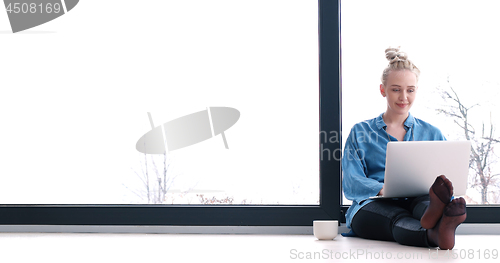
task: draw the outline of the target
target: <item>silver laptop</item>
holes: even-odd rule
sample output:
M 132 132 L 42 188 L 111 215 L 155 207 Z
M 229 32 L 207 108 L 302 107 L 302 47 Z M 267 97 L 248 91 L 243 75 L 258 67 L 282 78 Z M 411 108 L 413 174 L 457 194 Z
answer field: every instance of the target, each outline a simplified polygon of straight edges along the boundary
M 384 183 L 384 195 L 373 198 L 384 198 L 413 197 L 428 194 L 431 186 L 439 175 L 445 175 L 453 184 L 454 196 L 461 196 L 465 195 L 469 170 L 469 163 L 471 148 L 471 141 L 407 141 L 403 142 L 389 142 L 387 146 L 386 157 L 386 163 Z

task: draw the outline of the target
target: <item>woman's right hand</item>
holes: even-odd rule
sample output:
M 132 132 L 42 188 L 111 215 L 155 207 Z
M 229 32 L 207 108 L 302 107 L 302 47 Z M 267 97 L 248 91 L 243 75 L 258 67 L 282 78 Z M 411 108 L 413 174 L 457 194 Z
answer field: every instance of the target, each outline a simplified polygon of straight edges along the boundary
M 384 185 L 377 195 L 378 196 L 382 196 L 383 195 Z

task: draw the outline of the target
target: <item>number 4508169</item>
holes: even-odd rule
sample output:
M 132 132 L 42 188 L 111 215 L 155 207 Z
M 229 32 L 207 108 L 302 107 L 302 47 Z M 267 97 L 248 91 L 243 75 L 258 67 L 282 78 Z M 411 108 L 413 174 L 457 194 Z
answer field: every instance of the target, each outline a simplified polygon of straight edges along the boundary
M 444 257 L 449 258 L 456 259 L 460 258 L 461 259 L 497 259 L 499 255 L 498 254 L 498 250 L 496 249 L 455 249 L 453 250 L 447 250 L 444 256 Z
M 10 3 L 7 7 L 7 11 L 10 15 L 12 13 L 16 14 L 20 14 L 51 13 L 58 13 L 62 11 L 61 9 L 61 5 L 58 3 L 38 3 L 40 4 L 34 3 Z

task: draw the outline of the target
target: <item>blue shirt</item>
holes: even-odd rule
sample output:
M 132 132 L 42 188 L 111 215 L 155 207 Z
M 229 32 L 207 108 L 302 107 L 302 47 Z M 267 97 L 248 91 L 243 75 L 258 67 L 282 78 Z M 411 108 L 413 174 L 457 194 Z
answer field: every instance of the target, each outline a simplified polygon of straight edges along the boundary
M 342 181 L 343 191 L 346 198 L 352 200 L 352 204 L 347 211 L 346 216 L 346 224 L 350 228 L 352 218 L 361 207 L 373 201 L 368 197 L 376 196 L 382 188 L 384 183 L 386 152 L 386 148 L 390 138 L 391 141 L 397 141 L 397 139 L 386 132 L 386 125 L 382 117 L 382 113 L 376 118 L 361 122 L 354 125 L 346 141 L 342 161 L 343 180 Z M 446 140 L 440 130 L 428 123 L 413 117 L 410 113 L 404 123 L 405 132 L 404 141 L 421 141 Z

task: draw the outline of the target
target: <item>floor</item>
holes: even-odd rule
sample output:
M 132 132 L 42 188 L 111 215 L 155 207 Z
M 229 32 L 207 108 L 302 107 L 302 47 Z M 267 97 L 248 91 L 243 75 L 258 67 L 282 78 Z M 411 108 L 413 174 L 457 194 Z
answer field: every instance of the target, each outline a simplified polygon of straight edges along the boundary
M 323 262 L 432 262 L 436 261 L 455 262 L 461 261 L 480 262 L 498 262 L 500 246 L 499 235 L 457 235 L 455 249 L 450 251 L 440 251 L 433 249 L 402 246 L 392 242 L 375 241 L 337 236 L 333 241 L 318 241 L 311 235 L 244 235 L 232 234 L 222 235 L 206 234 L 202 235 L 192 234 L 109 234 L 87 233 L 0 233 L 1 262 L 145 262 L 201 262 L 209 260 L 209 262 Z

